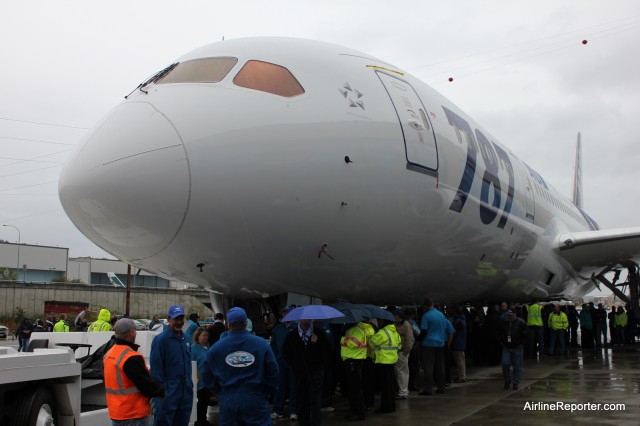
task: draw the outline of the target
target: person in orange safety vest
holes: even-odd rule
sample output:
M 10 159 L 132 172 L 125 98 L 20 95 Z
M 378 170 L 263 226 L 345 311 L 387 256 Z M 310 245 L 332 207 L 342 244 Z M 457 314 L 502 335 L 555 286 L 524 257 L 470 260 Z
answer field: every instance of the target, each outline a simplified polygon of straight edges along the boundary
M 144 357 L 137 350 L 139 346 L 134 343 L 136 338 L 136 331 L 134 322 L 128 318 L 122 318 L 115 323 L 113 328 L 116 339 L 114 346 L 106 353 L 103 359 L 104 369 L 104 379 L 108 412 L 114 426 L 122 425 L 149 426 L 150 402 L 150 397 L 164 397 L 164 386 L 152 378 L 145 364 Z

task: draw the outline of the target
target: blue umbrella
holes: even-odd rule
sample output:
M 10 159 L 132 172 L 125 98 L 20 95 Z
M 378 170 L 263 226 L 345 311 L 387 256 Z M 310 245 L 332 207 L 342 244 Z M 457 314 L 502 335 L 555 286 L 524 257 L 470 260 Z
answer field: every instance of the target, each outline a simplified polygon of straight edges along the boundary
M 363 320 L 372 317 L 369 311 L 357 305 L 346 302 L 340 302 L 330 305 L 339 311 L 344 314 L 344 317 L 338 318 L 331 321 L 331 323 L 357 323 Z
M 344 314 L 330 306 L 324 305 L 309 305 L 298 307 L 289 312 L 283 319 L 284 322 L 297 321 L 307 319 L 316 319 L 320 320 L 333 318 L 344 317 Z
M 395 323 L 395 318 L 392 313 L 381 308 L 377 306 L 369 304 L 359 304 L 359 306 L 367 310 L 373 318 L 378 318 L 390 321 Z

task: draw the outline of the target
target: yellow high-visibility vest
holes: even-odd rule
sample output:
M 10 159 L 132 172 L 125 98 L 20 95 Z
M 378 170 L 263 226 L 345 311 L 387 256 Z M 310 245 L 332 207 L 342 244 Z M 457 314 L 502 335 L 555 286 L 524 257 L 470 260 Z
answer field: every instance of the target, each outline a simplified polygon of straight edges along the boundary
M 367 355 L 367 331 L 366 324 L 362 323 L 358 323 L 357 325 L 347 330 L 345 334 L 341 339 L 341 356 L 343 360 L 348 359 L 365 359 Z
M 54 325 L 53 330 L 53 332 L 69 332 L 69 327 L 65 322 L 64 320 L 60 320 Z
M 557 313 L 553 312 L 549 316 L 548 323 L 549 327 L 553 330 L 566 330 L 569 326 L 567 317 L 564 312 Z
M 529 308 L 528 312 L 527 323 L 530 326 L 543 326 L 542 312 L 542 308 L 538 303 L 532 304 Z
M 615 313 L 615 327 L 626 327 L 628 323 L 628 317 L 626 312 L 624 312 L 620 314 Z
M 369 343 L 375 354 L 375 364 L 395 364 L 398 360 L 398 352 L 401 348 L 401 338 L 396 329 L 395 324 L 389 324 L 380 330 L 370 338 Z

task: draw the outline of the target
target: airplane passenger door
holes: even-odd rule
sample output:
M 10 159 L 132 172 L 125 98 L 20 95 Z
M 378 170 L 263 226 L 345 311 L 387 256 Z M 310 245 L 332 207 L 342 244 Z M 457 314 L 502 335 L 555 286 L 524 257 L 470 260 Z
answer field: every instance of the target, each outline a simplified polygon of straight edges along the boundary
M 525 209 L 526 219 L 531 222 L 534 222 L 535 216 L 535 204 L 533 192 L 533 184 L 529 175 L 528 171 L 521 165 L 519 163 L 517 168 L 522 178 L 524 189 L 523 193 L 525 200 Z
M 407 168 L 414 170 L 431 174 L 437 172 L 438 166 L 437 146 L 432 126 L 425 108 L 417 94 L 411 85 L 405 81 L 381 72 L 376 72 L 387 91 L 394 107 L 402 130 L 404 140 L 407 163 Z

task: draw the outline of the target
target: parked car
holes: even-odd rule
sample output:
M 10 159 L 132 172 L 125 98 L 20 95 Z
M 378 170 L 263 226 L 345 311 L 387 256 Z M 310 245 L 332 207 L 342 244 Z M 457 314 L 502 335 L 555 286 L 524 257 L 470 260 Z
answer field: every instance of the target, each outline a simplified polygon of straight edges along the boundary
M 141 321 L 136 319 L 133 319 L 133 321 L 135 325 L 136 330 L 140 331 L 149 329 L 148 328 L 148 325 Z
M 136 320 L 142 322 L 147 326 L 147 330 L 148 328 L 148 327 L 151 322 L 151 320 L 149 319 L 138 319 Z
M 0 339 L 7 339 L 9 332 L 9 328 L 3 325 L 0 325 Z
M 214 317 L 207 317 L 202 320 L 198 321 L 201 326 L 205 326 L 210 325 L 214 323 L 215 319 Z
M 165 330 L 168 326 L 168 323 L 167 319 L 159 319 L 159 323 L 157 323 L 151 328 L 149 329 L 152 331 L 161 332 Z

